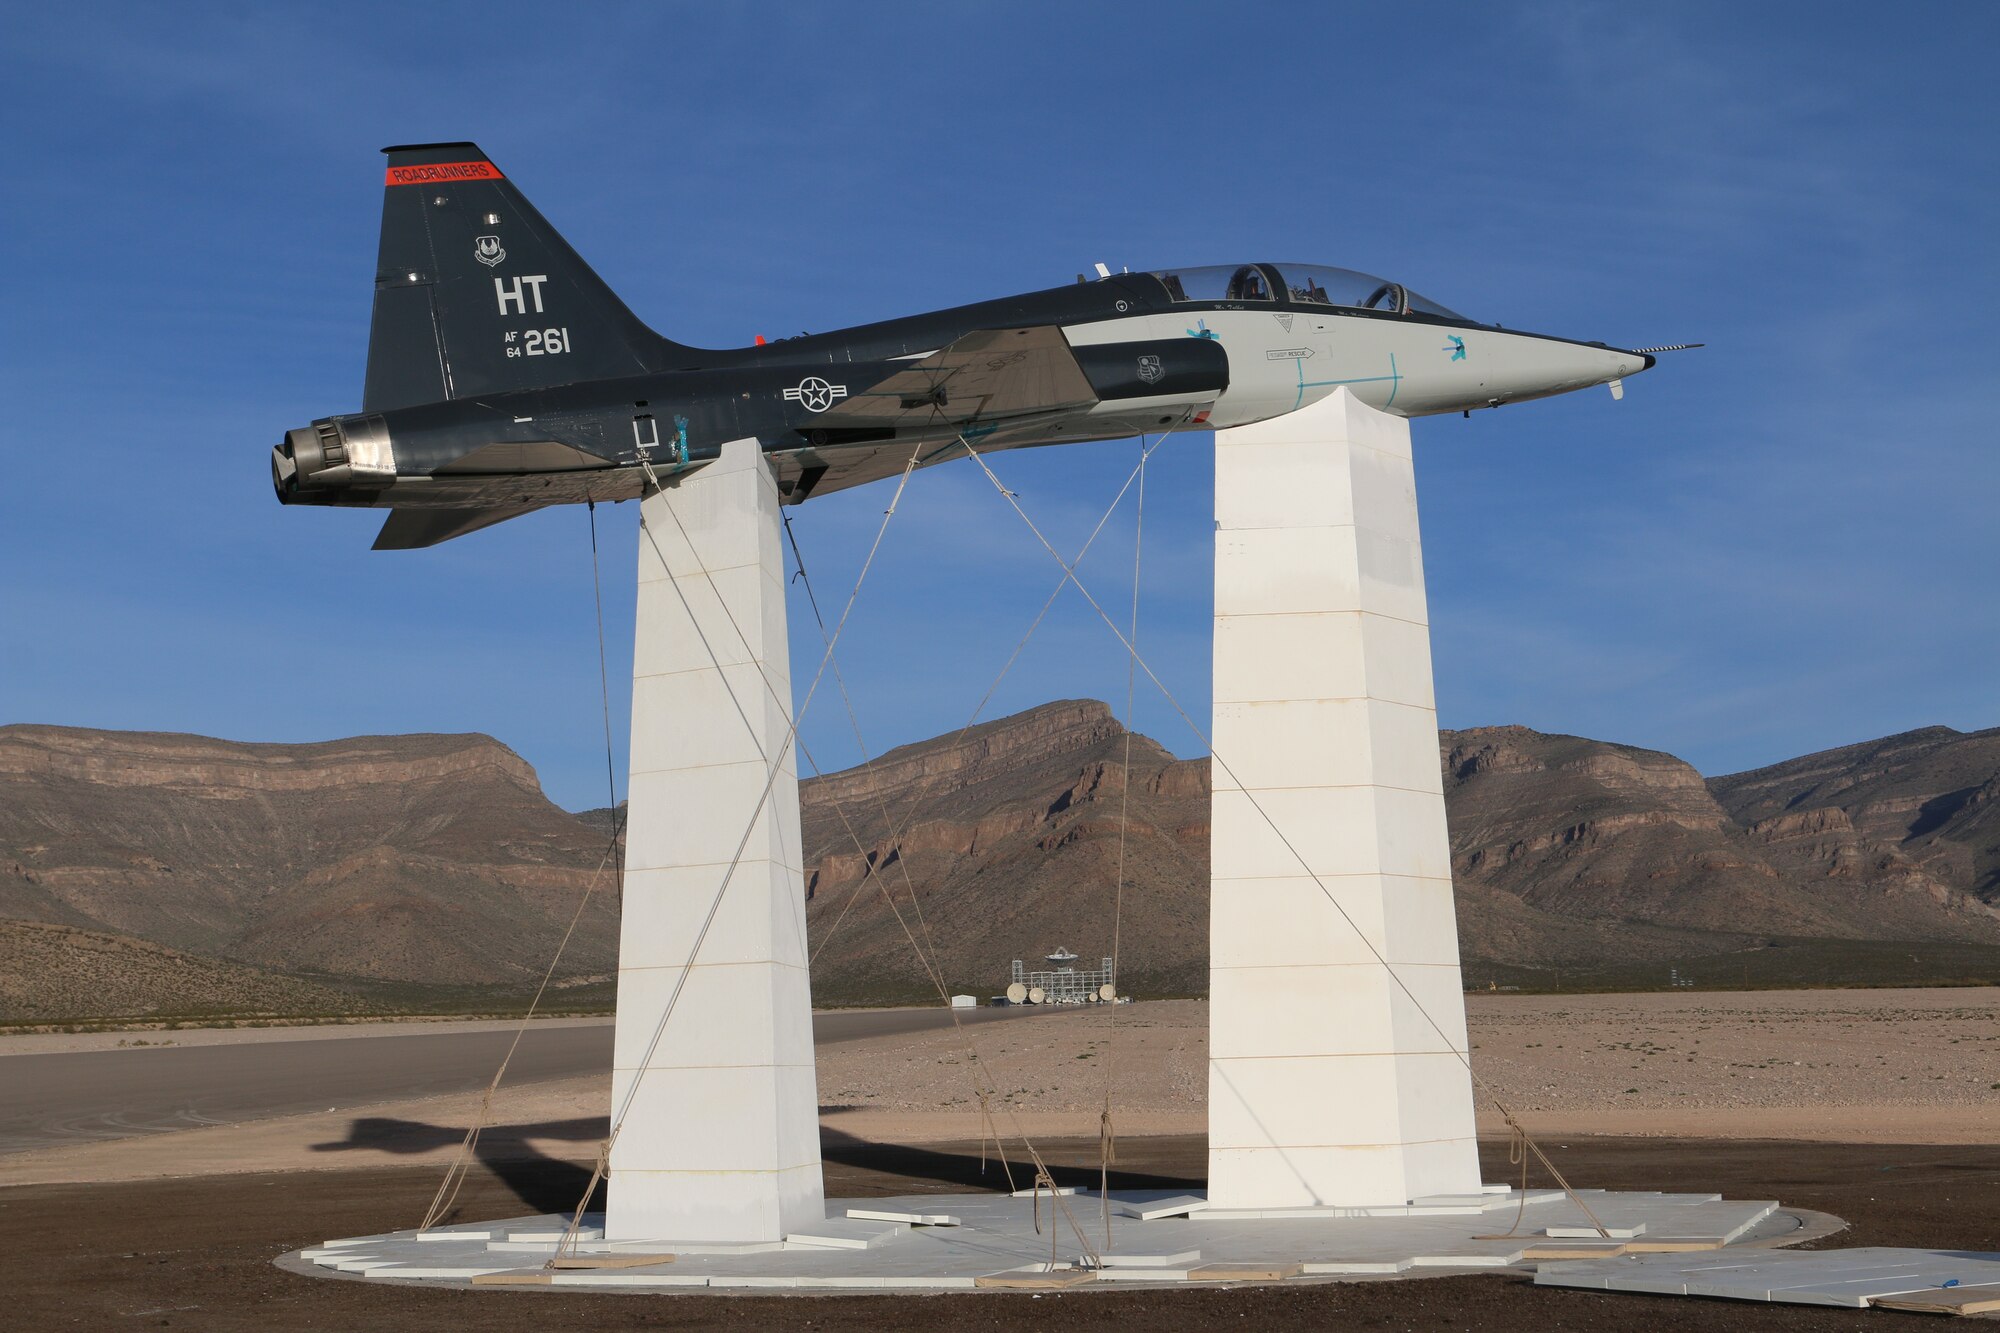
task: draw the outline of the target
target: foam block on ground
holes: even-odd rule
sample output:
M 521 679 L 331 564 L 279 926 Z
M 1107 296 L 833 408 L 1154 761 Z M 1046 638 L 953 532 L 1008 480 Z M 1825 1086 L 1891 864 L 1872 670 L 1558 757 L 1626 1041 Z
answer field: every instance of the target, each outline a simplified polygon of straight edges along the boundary
M 960 1218 L 949 1214 L 904 1211 L 849 1208 L 846 1215 L 849 1219 L 867 1221 L 900 1222 L 910 1225 L 937 1226 L 959 1226 Z

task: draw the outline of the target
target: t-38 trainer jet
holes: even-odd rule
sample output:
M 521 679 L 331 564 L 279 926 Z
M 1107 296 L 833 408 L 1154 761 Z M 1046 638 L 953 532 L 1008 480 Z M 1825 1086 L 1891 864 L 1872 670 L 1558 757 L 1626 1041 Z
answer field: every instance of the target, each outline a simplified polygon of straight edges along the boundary
M 281 503 L 389 508 L 376 549 L 425 547 L 547 505 L 639 497 L 646 479 L 701 466 L 727 441 L 755 437 L 771 462 L 785 503 L 850 487 L 963 452 L 1119 438 L 1181 426 L 1223 428 L 1284 415 L 1345 386 L 1370 406 L 1405 417 L 1467 411 L 1610 384 L 1654 365 L 1652 354 L 1479 324 L 1387 280 L 1320 265 L 1262 263 L 1080 276 L 1075 284 L 853 328 L 728 350 L 695 349 L 659 336 L 637 318 L 475 144 L 457 143 L 390 147 L 362 410 L 290 431 L 272 455 L 274 484 Z

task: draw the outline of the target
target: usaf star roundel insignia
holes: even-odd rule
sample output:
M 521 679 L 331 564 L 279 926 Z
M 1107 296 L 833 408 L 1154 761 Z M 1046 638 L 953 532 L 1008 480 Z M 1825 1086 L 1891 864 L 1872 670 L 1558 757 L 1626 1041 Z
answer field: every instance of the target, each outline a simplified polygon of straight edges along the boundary
M 848 392 L 847 386 L 832 384 L 816 375 L 803 379 L 796 387 L 785 389 L 783 395 L 786 400 L 799 402 L 808 412 L 819 413 L 828 410 L 836 400 L 846 397 Z

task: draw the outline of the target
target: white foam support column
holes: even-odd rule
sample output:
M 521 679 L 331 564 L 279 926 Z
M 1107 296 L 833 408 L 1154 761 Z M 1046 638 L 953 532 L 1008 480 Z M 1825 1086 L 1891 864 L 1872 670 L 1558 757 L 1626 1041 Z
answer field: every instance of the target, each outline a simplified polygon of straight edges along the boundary
M 1216 432 L 1214 636 L 1211 977 L 1209 1204 L 1213 1209 L 1377 1205 L 1479 1189 L 1469 1070 L 1456 1053 L 1467 1048 L 1433 692 L 1427 613 L 1408 423 L 1337 391 L 1320 403 L 1264 423 Z
M 728 1243 L 772 1241 L 824 1218 L 795 766 L 788 751 L 762 800 L 792 719 L 777 486 L 754 441 L 725 444 L 721 457 L 641 502 L 627 834 L 611 1110 L 623 1122 L 611 1154 L 606 1231 L 609 1239 Z M 704 938 L 700 932 L 726 876 L 729 882 Z M 669 999 L 685 975 L 685 986 L 663 1026 Z

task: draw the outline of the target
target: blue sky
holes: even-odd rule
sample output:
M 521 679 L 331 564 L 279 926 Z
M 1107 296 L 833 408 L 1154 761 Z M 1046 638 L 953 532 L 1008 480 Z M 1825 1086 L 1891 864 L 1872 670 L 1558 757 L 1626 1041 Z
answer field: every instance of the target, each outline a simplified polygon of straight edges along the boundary
M 476 139 L 642 316 L 672 338 L 709 346 L 829 328 L 1065 282 L 1087 268 L 1293 259 L 1379 271 L 1482 320 L 1623 345 L 1706 340 L 1631 383 L 1622 404 L 1600 391 L 1415 426 L 1442 724 L 1519 723 L 1670 750 L 1714 774 L 1919 725 L 2000 726 L 1993 330 L 2000 192 L 1992 6 L 1726 5 L 472 5 L 8 6 L 0 142 L 9 296 L 0 325 L 0 719 L 296 741 L 370 732 L 485 730 L 523 752 L 565 806 L 601 804 L 605 787 L 585 512 L 554 509 L 424 553 L 371 554 L 375 515 L 280 508 L 269 493 L 267 453 L 286 428 L 359 405 L 384 143 Z M 890 530 L 840 656 L 871 751 L 962 725 L 1058 574 L 979 474 L 962 463 L 920 474 Z M 1169 439 L 1149 469 L 1141 648 L 1198 718 L 1208 703 L 1210 441 Z M 995 714 L 1066 696 L 1123 697 L 1123 651 L 1069 592 L 995 697 Z M 1136 443 L 1008 454 L 995 467 L 1060 544 L 1078 545 L 1126 475 Z M 845 594 L 887 495 L 868 487 L 793 512 L 822 599 Z M 628 660 L 636 512 L 600 509 L 614 690 Z M 1129 501 L 1082 569 L 1108 605 L 1130 597 Z M 804 722 L 807 747 L 829 769 L 860 757 L 838 695 L 824 693 Z M 1202 746 L 1142 683 L 1135 723 L 1180 754 Z M 809 677 L 818 646 L 802 603 L 793 606 L 796 678 Z

